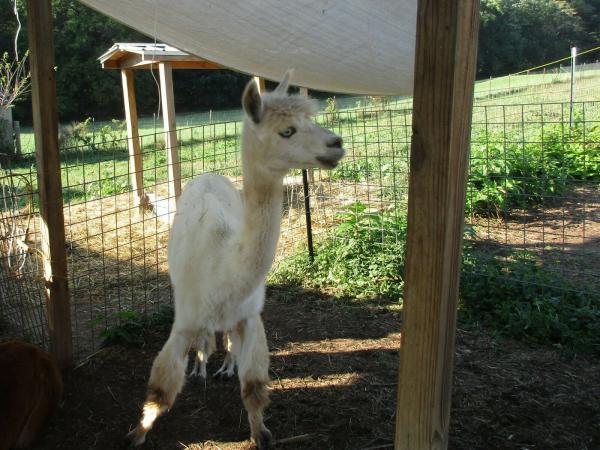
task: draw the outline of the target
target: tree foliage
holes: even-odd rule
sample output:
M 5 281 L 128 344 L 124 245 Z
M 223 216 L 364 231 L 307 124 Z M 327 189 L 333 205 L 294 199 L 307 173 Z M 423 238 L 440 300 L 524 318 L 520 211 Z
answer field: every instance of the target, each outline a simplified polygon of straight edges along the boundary
M 589 12 L 597 11 L 597 5 L 600 0 L 575 0 L 570 2 L 553 0 L 481 0 L 481 17 L 478 64 L 478 75 L 483 76 L 495 76 L 517 71 L 557 59 L 569 55 L 571 46 L 583 48 L 592 46 L 596 41 L 597 28 L 587 28 L 595 22 L 588 17 Z

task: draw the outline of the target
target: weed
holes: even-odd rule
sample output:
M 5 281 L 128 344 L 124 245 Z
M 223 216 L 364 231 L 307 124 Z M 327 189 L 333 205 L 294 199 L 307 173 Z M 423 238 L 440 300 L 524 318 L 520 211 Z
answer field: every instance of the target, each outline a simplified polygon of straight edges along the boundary
M 470 173 L 468 183 L 468 200 L 466 210 L 468 214 L 504 216 L 513 208 L 525 208 L 542 204 L 548 198 L 563 195 L 572 181 L 582 181 L 600 178 L 600 126 L 588 127 L 580 120 L 576 120 L 573 128 L 570 132 L 561 124 L 548 125 L 540 128 L 536 134 L 525 142 L 517 137 L 512 136 L 507 132 L 495 132 L 481 133 L 472 138 Z
M 574 282 L 546 268 L 535 254 L 522 251 L 511 251 L 502 255 L 490 257 L 470 244 L 466 244 L 463 257 L 463 268 L 461 286 L 461 303 L 460 316 L 463 323 L 483 328 L 495 334 L 532 342 L 584 351 L 600 352 L 596 337 L 600 332 L 600 305 L 593 294 Z
M 345 212 L 336 216 L 339 223 L 331 238 L 323 240 L 316 246 L 314 263 L 311 264 L 305 252 L 301 251 L 283 261 L 273 276 L 274 281 L 294 282 L 309 287 L 318 288 L 335 286 L 337 293 L 341 295 L 350 295 L 365 298 L 381 296 L 396 300 L 400 299 L 403 285 L 404 250 L 406 230 L 406 220 L 404 216 L 396 217 L 392 213 L 371 211 L 362 203 L 358 202 L 346 208 Z
M 170 328 L 173 318 L 173 307 L 162 305 L 155 313 L 148 315 L 135 311 L 129 311 L 125 310 L 114 313 L 109 316 L 99 316 L 91 322 L 95 325 L 105 324 L 109 322 L 116 323 L 113 325 L 105 325 L 104 330 L 100 334 L 103 340 L 102 346 L 122 345 L 134 347 L 141 347 L 146 341 L 146 333 L 148 329 L 166 331 Z
M 74 122 L 70 125 L 62 128 L 59 137 L 59 148 L 67 150 L 82 146 L 87 147 L 93 151 L 96 152 L 113 146 L 106 145 L 122 139 L 125 131 L 126 123 L 115 119 L 110 123 L 105 124 L 95 129 L 93 118 L 89 117 L 82 122 Z

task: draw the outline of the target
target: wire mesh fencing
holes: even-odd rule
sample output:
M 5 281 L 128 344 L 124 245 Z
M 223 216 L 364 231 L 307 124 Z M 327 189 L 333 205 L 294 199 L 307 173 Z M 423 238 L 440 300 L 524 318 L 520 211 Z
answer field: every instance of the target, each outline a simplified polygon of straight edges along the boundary
M 600 100 L 575 103 L 573 126 L 569 126 L 570 103 L 546 103 L 475 106 L 473 111 L 470 170 L 466 205 L 465 268 L 470 284 L 493 278 L 506 280 L 508 295 L 524 295 L 541 290 L 557 300 L 574 295 L 590 298 L 600 298 L 600 268 L 596 263 L 600 249 Z M 156 312 L 172 302 L 166 251 L 170 224 L 175 210 L 175 200 L 169 189 L 167 152 L 163 133 L 142 134 L 140 141 L 144 192 L 150 201 L 142 211 L 131 187 L 132 170 L 129 163 L 128 140 L 121 138 L 116 123 L 113 130 L 91 137 L 81 129 L 63 133 L 61 152 L 65 227 L 67 240 L 75 356 L 82 359 L 100 347 L 108 329 L 124 321 Z M 349 238 L 338 231 L 349 226 L 367 228 L 382 255 L 390 243 L 405 240 L 412 110 L 390 103 L 382 106 L 329 112 L 319 116 L 317 121 L 341 135 L 348 153 L 337 169 L 330 171 L 316 169 L 307 171 L 310 206 L 310 225 L 318 253 L 321 244 Z M 21 337 L 46 347 L 48 340 L 40 261 L 38 251 L 40 238 L 35 160 L 32 152 L 5 164 L 0 175 L 2 192 L 0 227 L 0 291 L 3 300 L 0 321 L 2 336 Z M 200 173 L 213 172 L 226 176 L 239 188 L 243 185 L 239 148 L 240 122 L 221 122 L 177 129 L 182 185 Z M 307 214 L 302 173 L 296 170 L 284 179 L 284 208 L 276 268 L 285 259 L 307 251 Z M 402 273 L 383 282 L 401 282 Z
M 42 266 L 34 242 L 40 242 L 40 233 L 37 218 L 37 188 L 34 182 L 35 176 L 35 165 L 24 165 L 21 172 L 14 174 L 9 159 L 4 158 L 0 163 L 0 319 L 0 336 L 17 336 L 46 347 L 48 343 L 48 330 L 43 293 L 44 286 L 41 280 Z

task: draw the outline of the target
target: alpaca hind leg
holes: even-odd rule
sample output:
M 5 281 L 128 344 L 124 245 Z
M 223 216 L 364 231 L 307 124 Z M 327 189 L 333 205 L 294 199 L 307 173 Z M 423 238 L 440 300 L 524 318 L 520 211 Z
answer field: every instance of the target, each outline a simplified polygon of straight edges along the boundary
M 269 403 L 269 394 L 268 390 L 269 380 L 268 372 L 269 364 L 269 355 L 264 328 L 260 316 L 254 316 L 238 324 L 236 330 L 241 338 L 241 348 L 235 353 L 238 366 L 238 375 L 240 380 L 243 403 L 248 413 L 252 439 L 260 450 L 268 448 L 272 437 L 270 432 L 265 426 L 263 420 L 263 411 Z
M 194 366 L 190 376 L 200 377 L 206 380 L 207 376 L 207 361 L 216 348 L 214 332 L 197 338 L 193 346 L 196 351 L 196 354 L 194 360 Z
M 149 381 L 141 419 L 137 427 L 126 436 L 133 446 L 141 445 L 145 440 L 146 434 L 152 427 L 156 419 L 171 408 L 178 394 L 183 387 L 185 380 L 185 372 L 188 352 L 191 339 L 188 334 L 173 330 L 171 334 L 153 364 Z
M 223 334 L 223 344 L 226 351 L 226 355 L 222 365 L 213 376 L 218 379 L 225 380 L 231 379 L 235 374 L 235 351 L 234 347 L 239 349 L 241 345 L 239 335 L 235 330 L 228 333 L 227 332 Z M 235 340 L 236 344 L 233 344 Z

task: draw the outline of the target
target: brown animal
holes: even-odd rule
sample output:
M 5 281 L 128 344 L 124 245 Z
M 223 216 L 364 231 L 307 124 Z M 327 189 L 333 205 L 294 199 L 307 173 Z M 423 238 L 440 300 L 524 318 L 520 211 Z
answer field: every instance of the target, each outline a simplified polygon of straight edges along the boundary
M 58 405 L 63 391 L 63 385 L 60 371 L 50 355 L 33 345 L 21 342 L 13 341 L 0 344 L 0 450 L 25 447 L 31 444 L 38 438 L 48 419 Z

